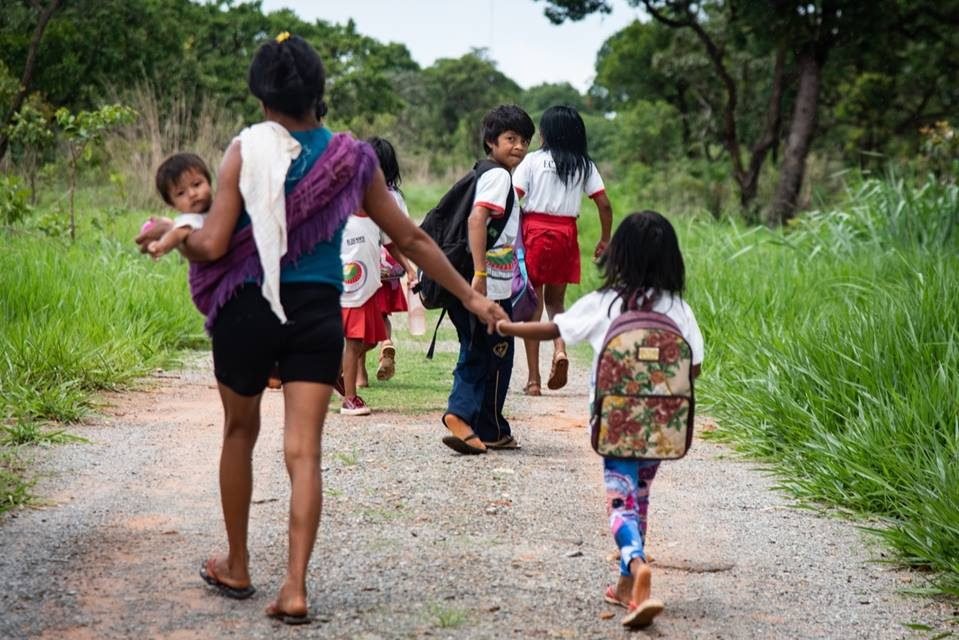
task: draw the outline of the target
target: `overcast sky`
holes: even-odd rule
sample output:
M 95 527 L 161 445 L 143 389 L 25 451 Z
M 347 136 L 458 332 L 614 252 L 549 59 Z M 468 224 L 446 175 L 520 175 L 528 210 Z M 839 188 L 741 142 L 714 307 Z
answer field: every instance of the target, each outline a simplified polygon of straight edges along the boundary
M 544 82 L 568 82 L 583 92 L 592 84 L 597 51 L 606 39 L 639 17 L 639 11 L 629 6 L 625 0 L 612 0 L 613 12 L 608 15 L 594 14 L 580 22 L 554 26 L 543 15 L 544 3 L 531 0 L 262 0 L 265 13 L 287 7 L 307 21 L 321 20 L 343 24 L 352 16 L 359 32 L 384 42 L 399 42 L 405 44 L 416 61 L 423 67 L 430 66 L 436 59 L 460 57 L 474 47 L 486 47 L 501 71 L 525 88 Z

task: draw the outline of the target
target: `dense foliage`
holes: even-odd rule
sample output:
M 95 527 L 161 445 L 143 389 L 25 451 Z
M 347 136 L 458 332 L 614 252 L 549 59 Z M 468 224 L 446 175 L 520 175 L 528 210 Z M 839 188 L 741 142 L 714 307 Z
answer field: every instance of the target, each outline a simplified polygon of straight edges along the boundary
M 755 220 L 768 208 L 767 221 L 776 224 L 809 204 L 815 193 L 836 188 L 833 169 L 847 164 L 875 170 L 891 159 L 914 159 L 922 149 L 922 129 L 957 117 L 959 86 L 949 80 L 959 69 L 954 53 L 959 45 L 959 1 L 887 0 L 876 2 L 753 3 L 740 0 L 628 0 L 652 17 L 612 35 L 597 54 L 595 85 L 584 95 L 568 84 L 544 84 L 523 89 L 503 74 L 482 49 L 420 69 L 404 44 L 381 42 L 357 32 L 354 23 L 306 22 L 288 10 L 264 13 L 259 2 L 197 2 L 190 0 L 10 0 L 0 17 L 0 159 L 10 150 L 25 179 L 34 180 L 36 167 L 57 157 L 55 147 L 11 133 L 19 113 L 51 119 L 55 109 L 92 110 L 111 102 L 134 103 L 151 94 L 160 114 L 187 107 L 194 129 L 204 108 L 227 114 L 226 122 L 252 122 L 259 114 L 245 87 L 245 70 L 258 43 L 286 29 L 304 36 L 320 51 L 327 67 L 329 118 L 334 127 L 390 137 L 413 168 L 438 175 L 465 166 L 480 152 L 476 124 L 482 111 L 499 102 L 518 102 L 536 118 L 550 104 L 569 103 L 582 110 L 591 136 L 591 152 L 613 179 L 627 180 L 638 194 L 649 187 L 645 180 L 672 181 L 670 201 L 649 203 L 676 208 L 694 207 L 715 213 L 736 210 Z M 592 12 L 611 10 L 603 0 L 545 0 L 543 7 L 551 20 L 581 19 Z M 180 132 L 170 140 L 153 130 L 160 143 L 153 156 L 195 144 L 197 131 Z M 231 132 L 226 127 L 199 147 L 222 148 Z M 947 160 L 947 171 L 955 171 L 954 154 Z

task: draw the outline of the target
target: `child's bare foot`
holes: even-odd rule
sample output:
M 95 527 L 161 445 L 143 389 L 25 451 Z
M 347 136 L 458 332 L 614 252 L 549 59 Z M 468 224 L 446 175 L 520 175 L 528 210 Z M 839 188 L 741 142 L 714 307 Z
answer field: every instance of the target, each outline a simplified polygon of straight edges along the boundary
M 659 600 L 650 597 L 651 593 L 651 580 L 652 572 L 648 565 L 639 558 L 634 558 L 629 565 L 632 576 L 632 589 L 627 614 L 620 623 L 629 628 L 640 628 L 648 626 L 653 620 L 664 608 L 664 604 Z

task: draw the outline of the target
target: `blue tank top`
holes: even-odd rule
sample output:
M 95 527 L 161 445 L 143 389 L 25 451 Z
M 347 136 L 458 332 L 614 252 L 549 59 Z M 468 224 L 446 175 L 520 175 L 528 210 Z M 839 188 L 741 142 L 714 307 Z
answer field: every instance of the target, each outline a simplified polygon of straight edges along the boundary
M 280 283 L 317 283 L 330 284 L 342 291 L 343 270 L 340 252 L 344 224 L 337 230 L 329 241 L 319 243 L 311 250 L 301 255 L 295 265 L 285 265 L 281 266 Z M 301 151 L 298 157 L 292 161 L 286 177 L 285 191 L 288 195 L 312 167 L 314 163 L 325 151 L 333 135 L 329 128 L 322 127 L 305 131 L 290 131 L 291 135 L 301 144 Z M 250 224 L 249 216 L 245 210 L 237 221 L 236 231 Z

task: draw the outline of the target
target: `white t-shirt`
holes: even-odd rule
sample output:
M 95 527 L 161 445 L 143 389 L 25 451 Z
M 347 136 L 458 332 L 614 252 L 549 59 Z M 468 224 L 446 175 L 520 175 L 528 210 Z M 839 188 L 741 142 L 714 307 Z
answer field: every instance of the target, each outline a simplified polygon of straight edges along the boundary
M 556 170 L 555 162 L 550 152 L 545 150 L 538 150 L 528 154 L 516 169 L 513 176 L 513 182 L 518 193 L 526 198 L 524 210 L 530 213 L 540 213 L 566 217 L 578 217 L 580 209 L 582 192 L 592 199 L 605 191 L 604 183 L 594 163 L 590 163 L 589 172 L 584 181 L 579 174 L 574 175 L 567 186 L 563 184 Z
M 358 308 L 370 299 L 380 287 L 380 255 L 381 247 L 391 242 L 388 236 L 366 214 L 358 213 L 349 217 L 343 231 L 341 246 L 341 257 L 343 264 L 343 292 L 341 296 L 341 306 L 345 308 Z
M 505 215 L 509 216 L 505 226 L 486 256 L 487 288 L 487 297 L 492 300 L 502 300 L 510 298 L 512 293 L 512 280 L 516 262 L 513 246 L 519 230 L 520 213 L 519 198 L 514 189 L 513 207 L 509 213 L 505 211 L 511 182 L 510 173 L 504 168 L 495 168 L 487 171 L 481 175 L 477 183 L 473 206 L 481 206 L 491 211 L 487 225 L 494 219 L 500 219 Z
M 201 213 L 181 213 L 173 219 L 173 228 L 185 227 L 189 227 L 195 230 L 202 228 L 203 226 L 208 212 Z
M 590 397 L 592 398 L 595 388 L 594 376 L 599 353 L 603 346 L 603 341 L 613 320 L 621 314 L 622 300 L 615 291 L 594 291 L 577 300 L 568 310 L 555 316 L 553 320 L 558 326 L 562 339 L 570 345 L 586 340 L 593 348 L 594 356 L 590 372 Z M 689 343 L 692 353 L 692 364 L 700 364 L 704 356 L 704 341 L 699 327 L 692 310 L 681 297 L 663 293 L 653 306 L 652 310 L 664 314 L 675 322 L 685 340 Z

